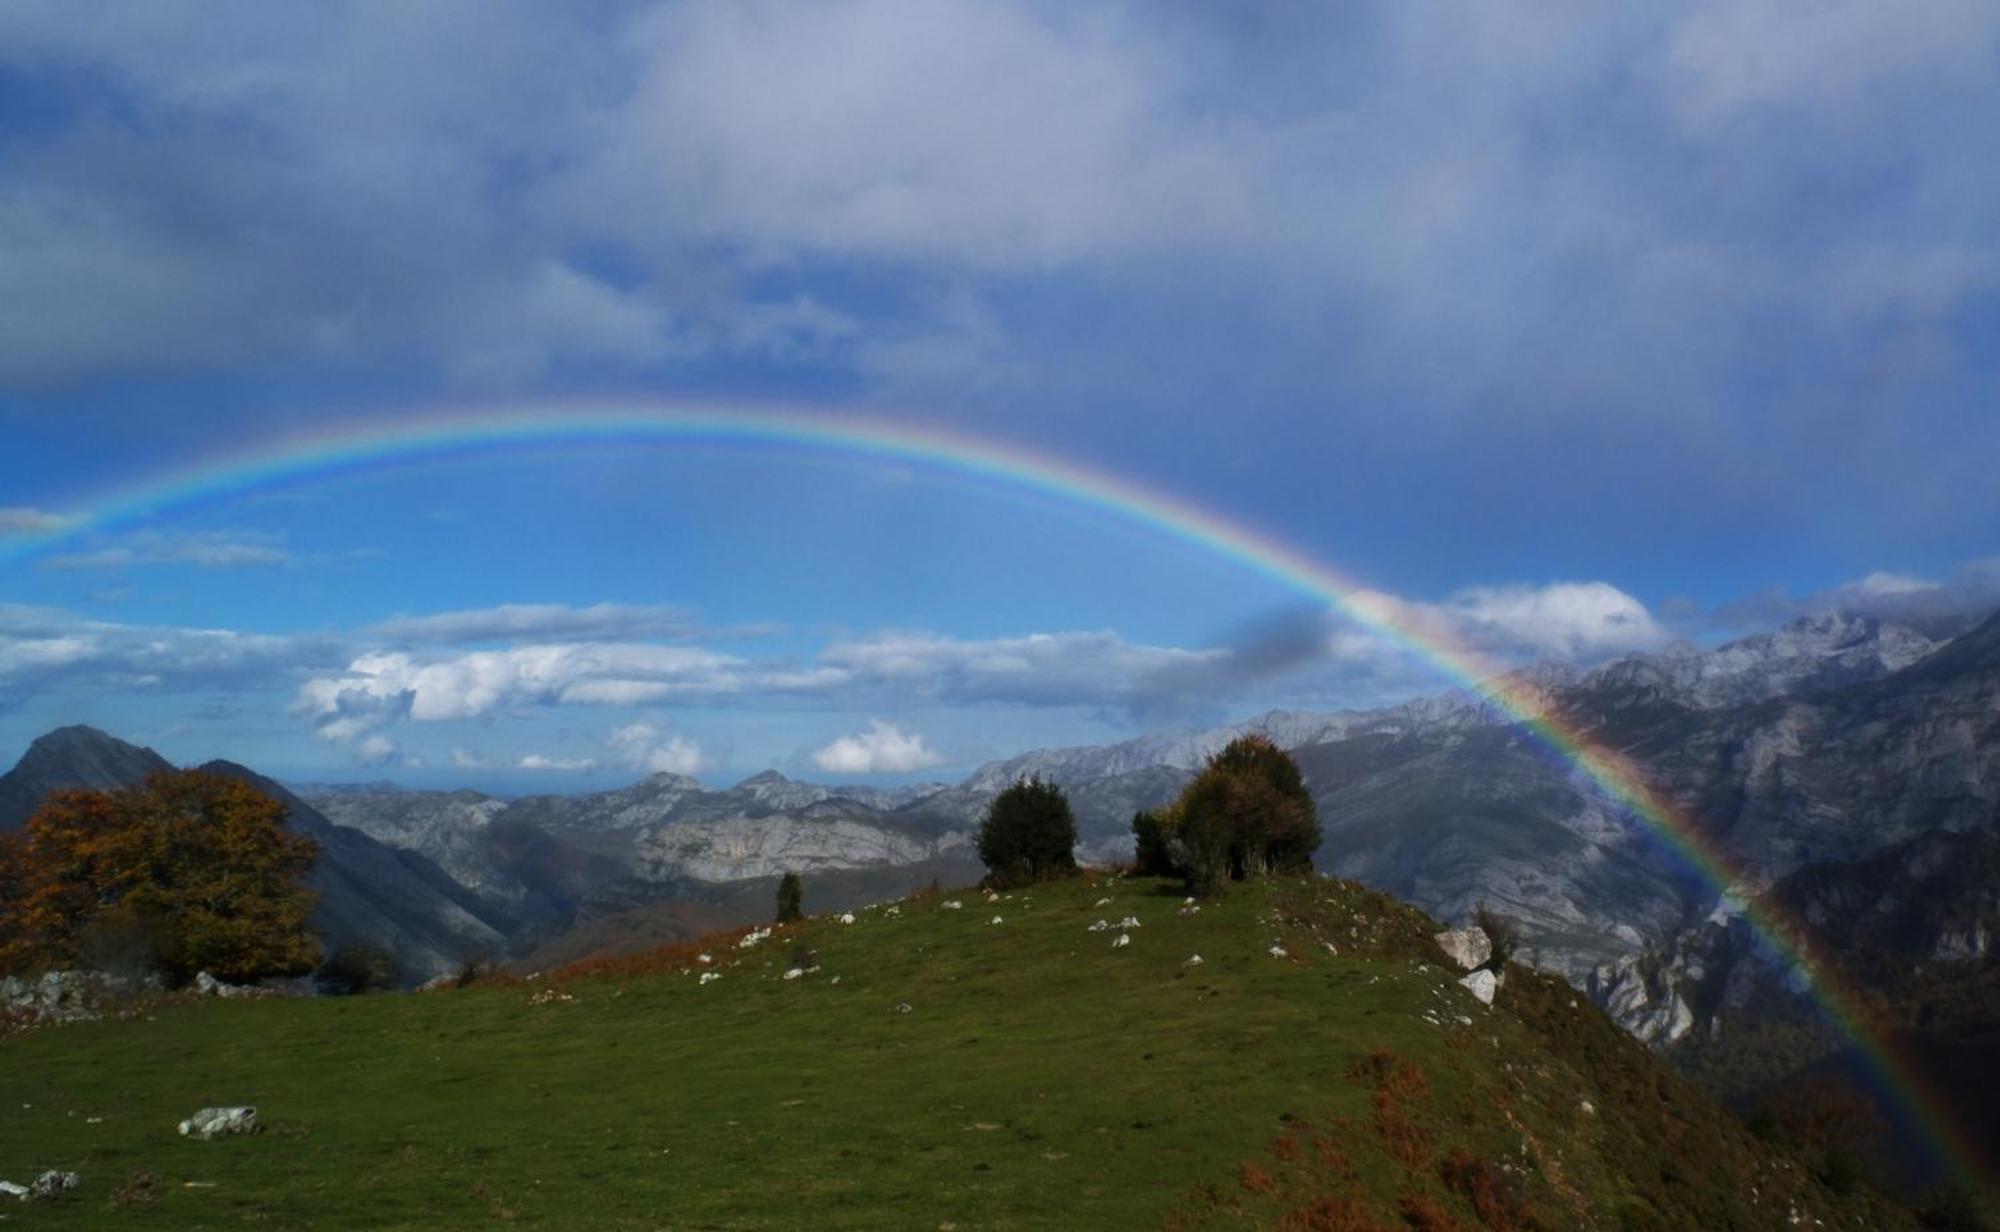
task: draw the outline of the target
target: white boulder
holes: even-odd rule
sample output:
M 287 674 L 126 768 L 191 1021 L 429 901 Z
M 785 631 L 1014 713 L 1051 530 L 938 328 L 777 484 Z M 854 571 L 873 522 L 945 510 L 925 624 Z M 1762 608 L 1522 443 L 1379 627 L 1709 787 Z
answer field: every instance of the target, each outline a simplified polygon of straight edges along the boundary
M 1461 978 L 1458 982 L 1470 991 L 1482 1004 L 1491 1005 L 1499 983 L 1491 971 L 1482 969 L 1473 972 Z
M 1461 929 L 1450 929 L 1437 933 L 1434 939 L 1442 952 L 1463 970 L 1472 971 L 1485 965 L 1492 957 L 1491 941 L 1485 932 L 1477 926 Z
M 254 1106 L 205 1107 L 178 1125 L 180 1135 L 204 1141 L 227 1135 L 258 1132 L 257 1111 Z
M 29 1185 L 26 1197 L 30 1200 L 52 1200 L 63 1194 L 80 1188 L 81 1178 L 77 1173 L 50 1170 L 42 1173 Z

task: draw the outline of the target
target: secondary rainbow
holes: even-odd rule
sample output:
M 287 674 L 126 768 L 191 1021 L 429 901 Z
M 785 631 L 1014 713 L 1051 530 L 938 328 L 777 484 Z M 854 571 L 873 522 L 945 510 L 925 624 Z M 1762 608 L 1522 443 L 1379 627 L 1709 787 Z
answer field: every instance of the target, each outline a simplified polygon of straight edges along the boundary
M 1104 472 L 1014 446 L 935 428 L 837 414 L 748 407 L 631 407 L 568 404 L 497 412 L 449 412 L 347 425 L 334 431 L 272 442 L 101 497 L 42 532 L 0 541 L 0 564 L 25 559 L 75 537 L 220 499 L 397 463 L 537 445 L 598 442 L 763 444 L 797 451 L 906 462 L 1032 491 L 1126 518 L 1216 553 L 1328 605 L 1363 627 L 1426 660 L 1446 676 L 1490 700 L 1648 831 L 1721 895 L 1752 883 L 1696 823 L 1647 785 L 1642 770 L 1549 711 L 1536 691 L 1508 686 L 1503 668 L 1462 644 L 1421 612 L 1245 525 Z M 1768 905 L 1740 900 L 1745 917 L 1779 958 L 1803 976 L 1831 1020 L 1854 1042 L 1885 1092 L 1898 1103 L 1948 1170 L 1992 1196 L 1975 1151 L 1912 1069 L 1867 1022 L 1861 998 L 1811 961 L 1800 940 L 1806 932 Z

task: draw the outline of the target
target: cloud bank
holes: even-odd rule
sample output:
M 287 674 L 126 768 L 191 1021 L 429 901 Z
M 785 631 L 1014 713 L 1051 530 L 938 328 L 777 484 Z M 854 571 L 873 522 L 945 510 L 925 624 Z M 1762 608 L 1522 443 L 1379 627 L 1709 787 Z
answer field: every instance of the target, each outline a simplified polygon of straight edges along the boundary
M 839 737 L 813 754 L 813 762 L 822 771 L 837 774 L 901 774 L 942 765 L 946 760 L 927 745 L 921 735 L 904 731 L 895 725 L 875 720 L 864 731 Z

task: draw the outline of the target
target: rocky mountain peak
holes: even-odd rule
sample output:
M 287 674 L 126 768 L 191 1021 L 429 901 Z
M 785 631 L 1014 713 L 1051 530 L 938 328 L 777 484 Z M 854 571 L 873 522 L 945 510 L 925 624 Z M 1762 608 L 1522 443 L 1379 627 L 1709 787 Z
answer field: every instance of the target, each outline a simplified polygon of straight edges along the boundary
M 127 743 L 92 727 L 75 725 L 56 729 L 35 740 L 10 772 L 0 776 L 0 829 L 10 829 L 26 821 L 49 791 L 67 788 L 110 789 L 133 785 L 156 771 L 172 769 L 171 764 L 150 749 Z

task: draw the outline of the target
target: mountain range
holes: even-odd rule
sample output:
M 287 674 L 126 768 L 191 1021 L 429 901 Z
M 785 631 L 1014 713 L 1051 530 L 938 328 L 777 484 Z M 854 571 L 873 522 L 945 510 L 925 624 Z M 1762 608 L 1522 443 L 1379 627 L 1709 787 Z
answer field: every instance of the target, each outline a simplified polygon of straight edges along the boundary
M 413 981 L 476 956 L 528 955 L 551 944 L 574 956 L 579 928 L 609 945 L 636 945 L 757 918 L 770 906 L 762 887 L 785 870 L 805 874 L 809 910 L 827 910 L 978 872 L 970 841 L 988 801 L 1005 785 L 1030 774 L 1063 785 L 1078 815 L 1082 855 L 1107 860 L 1129 853 L 1132 813 L 1168 801 L 1212 753 L 1241 733 L 1260 732 L 1294 753 L 1318 804 L 1325 835 L 1318 866 L 1392 892 L 1445 919 L 1463 919 L 1484 902 L 1521 922 L 1529 958 L 1583 988 L 1639 1036 L 1659 1045 L 1711 1038 L 1736 1026 L 1745 1006 L 1776 1004 L 1738 910 L 1747 898 L 1839 884 L 1842 922 L 1886 913 L 1889 962 L 1992 962 L 1993 892 L 1961 884 L 1934 916 L 1897 914 L 1898 896 L 1935 895 L 1922 854 L 1958 835 L 2000 833 L 2000 615 L 1953 628 L 1829 613 L 1709 650 L 1684 644 L 1586 669 L 1540 664 L 1508 682 L 1535 691 L 1561 722 L 1622 756 L 1744 876 L 1725 888 L 1692 873 L 1654 834 L 1477 692 L 1453 692 L 1371 712 L 1277 712 L 1216 729 L 1153 734 L 1111 745 L 1037 750 L 985 765 L 958 784 L 897 790 L 805 784 L 768 771 L 721 790 L 666 773 L 606 792 L 504 799 L 471 791 L 410 791 L 387 784 L 301 786 L 295 794 L 226 762 L 210 767 L 259 782 L 287 802 L 293 826 L 321 840 L 321 921 L 329 938 L 364 937 L 390 945 Z M 89 728 L 45 735 L 0 782 L 0 827 L 18 824 L 51 787 L 131 784 L 165 761 Z

